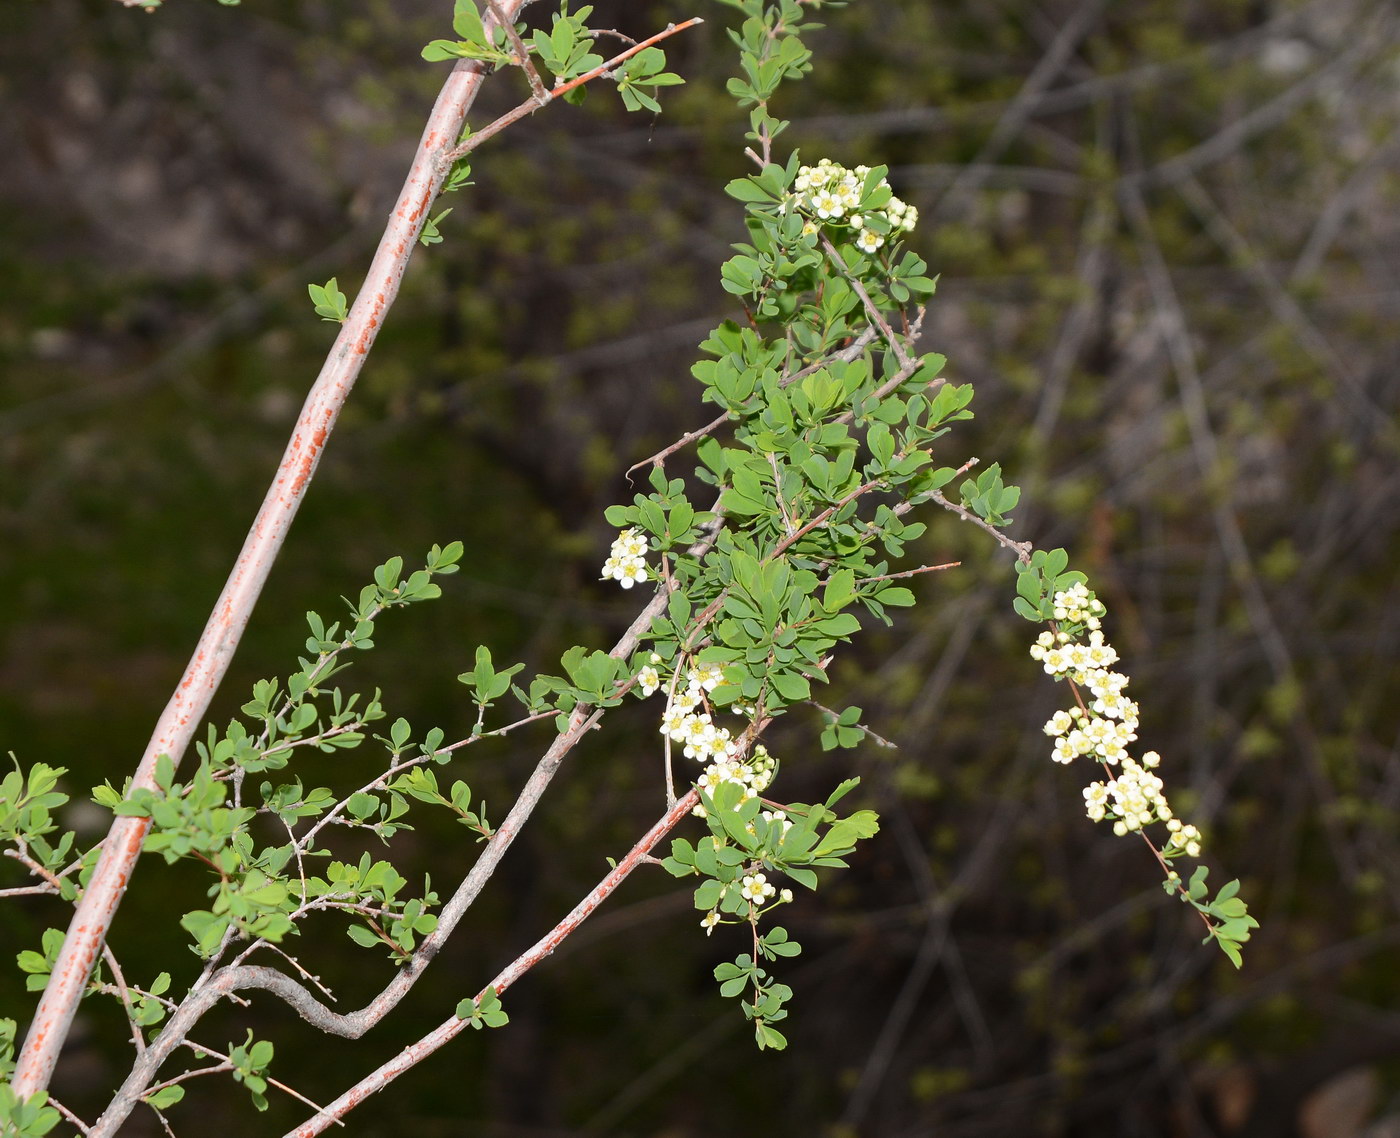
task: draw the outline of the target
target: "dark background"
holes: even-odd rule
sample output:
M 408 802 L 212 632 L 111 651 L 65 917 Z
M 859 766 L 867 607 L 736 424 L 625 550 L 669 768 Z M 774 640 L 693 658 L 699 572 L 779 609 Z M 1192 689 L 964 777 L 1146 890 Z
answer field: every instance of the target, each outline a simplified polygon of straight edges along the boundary
M 771 734 L 788 799 L 822 796 L 853 764 L 886 825 L 853 864 L 783 915 L 808 950 L 785 970 L 796 991 L 787 1053 L 759 1053 L 708 972 L 743 946 L 701 934 L 686 889 L 648 871 L 507 996 L 510 1028 L 457 1042 L 350 1117 L 348 1134 L 773 1135 L 1400 1135 L 1396 945 L 1400 938 L 1397 396 L 1400 289 L 1400 67 L 1395 6 L 1382 0 L 862 0 L 810 37 L 817 70 L 776 102 L 805 158 L 889 164 L 895 191 L 923 211 L 911 244 L 941 276 L 923 347 L 948 354 L 950 379 L 977 384 L 976 419 L 945 440 L 945 462 L 997 461 L 1026 492 L 1011 533 L 1070 553 L 1097 586 L 1178 811 L 1203 825 L 1214 882 L 1238 876 L 1262 926 L 1237 974 L 1159 887 L 1151 859 L 1082 817 L 1082 773 L 1053 766 L 1040 727 L 1062 696 L 1024 652 L 1034 629 L 1012 613 L 1009 558 L 953 519 L 932 518 L 908 565 L 961 558 L 963 569 L 917 579 L 921 605 L 837 660 L 828 705 L 856 704 L 896 748 L 822 754 L 818 718 L 787 717 Z M 240 544 L 334 329 L 314 319 L 304 285 L 335 275 L 353 297 L 445 67 L 420 62 L 419 47 L 446 32 L 446 1 L 172 2 L 152 16 L 108 2 L 20 2 L 0 12 L 0 747 L 70 769 L 71 826 L 101 832 L 84 789 L 133 768 Z M 553 106 L 485 146 L 436 247 L 419 251 L 215 707 L 216 722 L 233 714 L 255 678 L 290 671 L 308 607 L 331 615 L 382 560 L 460 537 L 468 556 L 442 601 L 390 618 L 347 682 L 383 689 L 390 714 L 461 737 L 474 716 L 455 680 L 479 645 L 548 672 L 569 644 L 610 645 L 638 600 L 595 580 L 611 534 L 601 510 L 631 494 L 619 471 L 709 417 L 687 372 L 706 330 L 735 311 L 715 271 L 743 230 L 723 183 L 744 172 L 742 121 L 722 87 L 737 65 L 722 5 L 602 2 L 592 23 L 641 36 L 696 13 L 710 21 L 665 45 L 689 85 L 666 92 L 664 117 L 628 116 L 602 86 L 579 108 Z M 552 924 L 661 811 L 653 707 L 623 711 L 574 755 L 452 946 L 394 1015 L 362 1043 L 320 1039 L 270 998 L 221 1012 L 196 1035 L 217 1047 L 253 1028 L 278 1046 L 273 1073 L 323 1102 L 424 1031 Z M 192 977 L 177 912 L 201 904 L 202 876 L 147 861 L 115 924 L 114 947 L 140 980 L 165 966 Z M 88 1003 L 53 1089 L 89 1118 L 125 1069 L 127 1046 L 114 1008 Z M 307 1112 L 281 1095 L 261 1117 L 232 1083 L 207 1079 L 170 1115 L 177 1133 L 279 1134 Z M 307 929 L 297 952 L 354 1008 L 385 981 L 389 967 L 329 920 Z M 500 816 L 549 732 L 475 751 L 456 768 Z M 422 809 L 401 857 L 446 894 L 473 855 L 461 833 Z M 3 927 L 7 955 L 68 919 L 57 902 L 9 903 Z M 357 785 L 376 760 L 370 751 L 305 760 L 308 784 Z M 488 83 L 475 125 L 524 95 L 518 75 Z M 0 998 L 23 1027 L 32 1001 L 10 968 Z

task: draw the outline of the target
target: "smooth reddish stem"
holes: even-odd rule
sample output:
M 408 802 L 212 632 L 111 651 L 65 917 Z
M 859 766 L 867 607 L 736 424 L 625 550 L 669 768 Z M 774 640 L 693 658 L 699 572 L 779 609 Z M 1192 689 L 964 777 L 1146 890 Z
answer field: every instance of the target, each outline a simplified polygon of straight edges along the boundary
M 431 205 L 441 188 L 446 168 L 437 159 L 456 142 L 486 73 L 478 62 L 462 60 L 453 68 L 432 110 L 405 183 L 363 285 L 306 400 L 276 474 L 186 670 L 160 718 L 133 779 L 132 788 L 154 788 L 155 761 L 164 753 L 179 763 L 224 676 L 273 563 L 310 482 L 330 434 L 393 301 Z M 108 833 L 98 865 L 76 908 L 68 932 L 18 1058 L 12 1086 L 22 1098 L 46 1088 L 91 971 L 128 884 L 149 825 L 149 818 L 117 817 Z M 507 15 L 513 20 L 526 0 L 501 0 Z

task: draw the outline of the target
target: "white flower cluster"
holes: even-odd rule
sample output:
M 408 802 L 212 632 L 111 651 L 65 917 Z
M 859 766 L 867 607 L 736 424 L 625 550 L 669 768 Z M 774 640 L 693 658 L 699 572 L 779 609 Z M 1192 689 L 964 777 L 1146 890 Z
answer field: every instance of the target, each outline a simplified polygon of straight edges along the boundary
M 649 550 L 647 538 L 634 527 L 623 530 L 612 544 L 610 553 L 602 569 L 602 580 L 616 579 L 624 589 L 631 588 L 634 584 L 648 580 L 645 557 Z
M 824 158 L 815 167 L 802 166 L 794 183 L 797 210 L 807 218 L 804 234 L 816 233 L 821 224 L 847 226 L 854 231 L 856 244 L 864 253 L 873 253 L 885 244 L 887 237 L 912 230 L 918 221 L 918 210 L 893 196 L 882 206 L 861 212 L 861 192 L 870 168 L 862 164 L 850 169 Z M 877 188 L 888 188 L 888 180 L 882 179 Z M 870 219 L 879 219 L 873 227 Z
M 1101 630 L 1101 621 L 1107 610 L 1082 583 L 1054 594 L 1053 615 L 1059 630 L 1041 632 L 1029 654 L 1042 664 L 1047 674 L 1068 680 L 1078 689 L 1094 696 L 1086 706 L 1076 692 L 1076 707 L 1056 712 L 1044 726 L 1045 733 L 1055 739 L 1051 758 L 1065 765 L 1084 755 L 1113 769 L 1114 778 L 1089 785 L 1084 791 L 1086 812 L 1091 821 L 1112 820 L 1114 832 L 1119 836 L 1139 830 L 1157 820 L 1165 823 L 1171 835 L 1165 855 L 1200 856 L 1200 832 L 1176 819 L 1163 791 L 1163 780 L 1154 772 L 1161 760 L 1156 751 L 1145 752 L 1139 762 L 1128 753 L 1128 745 L 1136 741 L 1140 707 L 1125 695 L 1129 677 L 1110 668 L 1120 658 Z
M 664 685 L 668 686 L 667 704 L 658 730 L 673 742 L 682 745 L 684 756 L 708 763 L 696 783 L 699 788 L 711 792 L 722 783 L 729 782 L 744 788 L 743 802 L 767 789 L 776 773 L 776 762 L 761 743 L 756 745 L 747 759 L 742 757 L 740 745 L 729 728 L 715 724 L 706 696 L 725 683 L 721 663 L 697 663 L 686 669 L 683 689 L 677 677 L 669 682 L 660 669 L 661 657 L 653 652 L 649 662 L 637 672 L 637 682 L 644 696 L 651 696 Z M 736 702 L 730 709 L 738 716 L 751 716 L 754 710 Z M 703 817 L 705 808 L 697 807 L 695 812 Z
M 724 682 L 721 666 L 715 664 L 698 664 L 687 669 L 685 689 L 677 691 L 673 683 L 659 730 L 674 742 L 683 744 L 685 757 L 700 760 L 733 758 L 737 753 L 737 747 L 728 728 L 717 726 L 707 710 L 705 696 Z M 645 694 L 649 695 L 660 686 L 661 677 L 655 666 L 660 657 L 654 657 L 653 662 L 639 671 L 638 680 Z
M 708 765 L 696 782 L 696 787 L 712 794 L 720 784 L 728 782 L 741 787 L 743 791 L 736 808 L 755 796 L 763 793 L 771 784 L 776 772 L 777 763 L 762 744 L 756 744 L 748 761 L 742 761 L 735 757 L 723 757 Z M 692 813 L 702 817 L 706 815 L 705 806 L 697 806 Z M 791 824 L 784 815 L 777 820 L 784 822 L 784 833 Z

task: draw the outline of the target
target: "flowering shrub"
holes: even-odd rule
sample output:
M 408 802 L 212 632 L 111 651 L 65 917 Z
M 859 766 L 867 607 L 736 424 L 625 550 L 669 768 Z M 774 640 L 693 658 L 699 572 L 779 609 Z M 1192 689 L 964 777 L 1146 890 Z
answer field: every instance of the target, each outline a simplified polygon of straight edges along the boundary
M 222 1052 L 190 1038 L 206 1013 L 241 990 L 267 990 L 320 1030 L 356 1037 L 375 1025 L 416 981 L 458 925 L 572 748 L 630 694 L 665 697 L 659 719 L 665 812 L 571 913 L 493 979 L 455 1003 L 450 1018 L 316 1112 L 294 1134 L 319 1134 L 370 1094 L 463 1031 L 507 1024 L 500 997 L 639 867 L 657 861 L 675 878 L 697 879 L 693 901 L 707 935 L 723 924 L 747 925 L 746 950 L 713 971 L 723 996 L 737 998 L 759 1048 L 782 1048 L 791 992 L 768 969 L 802 947 L 764 917 L 795 901 L 792 885 L 811 890 L 880 827 L 873 810 L 837 811 L 859 780 L 844 779 L 818 804 L 771 798 L 779 766 L 760 736 L 781 715 L 801 716 L 821 724 L 823 746 L 850 747 L 865 737 L 858 709 L 829 712 L 812 699 L 834 656 L 863 626 L 916 602 L 904 580 L 953 565 L 892 566 L 926 529 L 911 513 L 936 507 L 973 523 L 1018 558 L 1017 612 L 1048 626 L 1031 653 L 1073 692 L 1074 704 L 1047 724 L 1057 763 L 1088 756 L 1112 776 L 1085 791 L 1088 814 L 1143 837 L 1167 873 L 1166 886 L 1197 908 L 1212 936 L 1235 962 L 1253 924 L 1232 882 L 1208 902 L 1202 866 L 1184 884 L 1170 863 L 1200 854 L 1200 835 L 1172 815 L 1152 752 L 1132 758 L 1139 717 L 1100 624 L 1105 612 L 1061 550 L 1035 552 L 1003 534 L 1021 494 L 994 465 L 946 455 L 953 425 L 971 416 L 972 386 L 949 383 L 941 354 L 919 352 L 923 313 L 936 288 L 925 261 L 904 247 L 918 213 L 893 195 L 884 168 L 774 158 L 774 142 L 787 126 L 767 106 L 779 86 L 811 69 L 800 34 L 819 0 L 726 0 L 740 11 L 741 72 L 729 89 L 748 114 L 755 173 L 726 186 L 745 209 L 747 240 L 721 268 L 721 284 L 743 310 L 712 330 L 692 371 L 719 417 L 648 459 L 650 491 L 606 511 L 618 532 L 601 577 L 647 594 L 633 625 L 610 650 L 573 646 L 559 658 L 560 672 L 514 682 L 524 665 L 498 666 L 484 645 L 460 678 L 476 716 L 460 739 L 392 720 L 377 695 L 346 692 L 331 679 L 372 646 L 382 615 L 436 597 L 464 554 L 460 541 L 432 549 L 423 568 L 406 574 L 400 557 L 381 565 L 339 622 L 308 613 L 305 655 L 288 675 L 259 682 L 233 722 L 208 728 L 188 779 L 176 777 L 188 738 L 160 733 L 133 781 L 96 788 L 94 800 L 118 816 L 104 849 L 79 850 L 71 833 L 51 840 L 61 770 L 41 765 L 0 785 L 0 835 L 37 884 L 28 890 L 78 904 L 68 937 L 52 928 L 19 964 L 45 995 L 18 1064 L 12 1062 L 15 1021 L 0 1024 L 1 1123 L 22 1138 L 43 1134 L 59 1120 L 42 1089 L 79 995 L 114 999 L 137 1044 L 131 1073 L 101 1117 L 81 1130 L 97 1138 L 115 1133 L 139 1102 L 161 1114 L 196 1075 L 227 1071 L 265 1108 L 273 1045 L 251 1038 Z M 674 26 L 604 62 L 585 7 L 550 15 L 550 29 L 516 26 L 521 0 L 455 0 L 452 40 L 433 40 L 424 57 L 521 68 L 531 97 L 477 133 L 466 131 L 460 102 L 443 145 L 414 174 L 385 239 L 391 277 L 414 246 L 444 240 L 428 203 L 467 184 L 465 157 L 499 130 L 598 78 L 615 83 L 627 109 L 659 110 L 658 91 L 679 82 L 655 43 L 698 21 Z M 194 863 L 210 874 L 209 904 L 179 919 L 204 969 L 187 991 L 166 996 L 171 977 L 125 974 L 110 955 L 88 976 L 138 848 Z M 343 919 L 348 939 L 392 963 L 391 978 L 364 1010 L 336 1012 L 320 982 L 283 947 L 312 912 Z M 555 734 L 506 816 L 493 825 L 465 780 L 437 778 L 465 750 L 534 724 L 553 724 Z M 475 859 L 450 894 L 413 886 L 381 852 L 421 808 L 444 810 L 465 828 Z M 317 315 L 343 325 L 333 365 L 362 356 L 388 285 L 370 287 L 348 308 L 333 279 L 310 290 Z M 304 786 L 293 761 L 306 750 L 380 753 L 347 790 Z M 698 508 L 667 464 L 692 447 L 694 480 L 711 488 L 713 502 Z M 216 1057 L 215 1067 L 162 1078 L 177 1047 Z M 359 857 L 323 861 L 330 826 L 367 846 Z M 697 839 L 675 836 L 664 859 L 650 851 L 692 815 L 706 828 Z M 673 750 L 697 766 L 676 787 Z M 298 447 L 313 430 L 296 433 L 285 463 L 300 471 Z M 253 533 L 281 533 L 290 516 L 280 515 Z M 213 690 L 197 650 L 191 676 Z M 1160 822 L 1169 836 L 1158 848 L 1145 831 Z M 214 622 L 218 650 L 238 637 Z M 325 389 L 349 390 L 332 367 Z

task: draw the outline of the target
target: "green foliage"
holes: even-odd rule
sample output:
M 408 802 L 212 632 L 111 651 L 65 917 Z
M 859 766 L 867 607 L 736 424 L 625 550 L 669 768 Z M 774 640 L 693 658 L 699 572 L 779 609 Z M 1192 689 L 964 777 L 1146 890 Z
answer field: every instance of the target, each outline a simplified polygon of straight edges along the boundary
M 453 41 L 442 39 L 434 40 L 422 49 L 422 57 L 429 62 L 459 58 L 475 59 L 494 65 L 508 65 L 512 60 L 504 28 L 496 27 L 493 35 L 487 35 L 480 12 L 474 0 L 454 0 L 453 30 L 459 39 Z
M 1019 503 L 1020 487 L 1003 485 L 1000 464 L 993 464 L 975 478 L 964 481 L 960 489 L 963 504 L 975 514 L 995 526 L 1006 526 L 1010 520 L 1005 515 Z
M 365 948 L 385 947 L 394 961 L 401 963 L 410 958 L 419 938 L 432 932 L 437 926 L 437 918 L 426 910 L 438 904 L 438 898 L 425 877 L 422 897 L 399 897 L 407 882 L 388 860 L 375 860 L 366 852 L 357 863 L 331 861 L 324 877 L 310 876 L 305 880 L 303 902 L 315 905 L 318 900 L 326 899 L 335 907 L 360 916 L 362 923 L 350 924 L 346 934 L 357 944 Z M 361 810 L 369 811 L 381 808 L 378 800 L 362 805 Z M 350 810 L 353 816 L 356 808 L 352 803 Z
M 557 82 L 566 82 L 594 70 L 605 62 L 602 56 L 593 51 L 594 39 L 590 34 L 586 22 L 592 11 L 592 5 L 579 7 L 573 14 L 564 9 L 554 15 L 552 27 L 548 32 L 542 29 L 534 31 L 531 43 L 539 61 L 555 76 Z
M 336 277 L 332 277 L 324 285 L 308 284 L 308 292 L 313 303 L 316 314 L 324 320 L 343 323 L 348 313 L 347 296 L 339 290 Z
M 443 239 L 439 229 L 439 224 L 452 212 L 452 208 L 447 208 L 425 221 L 419 237 L 419 243 L 425 246 L 430 246 L 441 243 Z M 451 187 L 454 190 L 460 187 L 460 183 Z
M 42 1091 L 22 1100 L 8 1083 L 0 1083 L 0 1132 L 10 1138 L 37 1138 L 50 1132 L 61 1119 L 59 1111 L 48 1105 L 48 1093 Z
M 624 63 L 617 81 L 619 92 L 628 111 L 646 110 L 659 114 L 662 108 L 655 96 L 658 88 L 683 84 L 684 80 L 678 75 L 664 70 L 666 63 L 665 53 L 659 48 L 652 46 L 633 56 Z
M 1017 561 L 1015 568 L 1017 573 L 1015 611 L 1029 621 L 1040 623 L 1053 619 L 1053 600 L 1054 594 L 1086 581 L 1085 574 L 1078 572 L 1067 572 L 1068 554 L 1063 548 L 1051 551 L 1037 550 L 1031 556 L 1029 561 Z
M 456 1015 L 460 1019 L 469 1021 L 473 1030 L 480 1030 L 484 1027 L 494 1028 L 506 1025 L 509 1021 L 509 1015 L 503 1010 L 497 990 L 489 986 L 479 997 L 463 999 L 456 1007 Z
M 828 715 L 821 736 L 822 749 L 827 751 L 837 748 L 849 748 L 857 745 L 866 737 L 866 731 L 860 726 L 861 708 L 852 706 L 836 715 Z
M 1250 939 L 1251 930 L 1259 927 L 1258 921 L 1248 914 L 1247 905 L 1238 895 L 1240 882 L 1234 879 L 1220 888 L 1213 900 L 1207 900 L 1209 893 L 1207 885 L 1208 867 L 1201 864 L 1195 871 L 1183 891 L 1178 878 L 1172 877 L 1163 885 L 1169 893 L 1174 893 L 1210 919 L 1211 929 L 1203 944 L 1214 940 L 1238 970 L 1242 966 L 1241 945 Z
M 179 1084 L 164 1086 L 144 1096 L 141 1100 L 157 1111 L 161 1111 L 183 1100 L 185 1093 L 185 1088 Z
M 26 776 L 11 753 L 10 757 L 16 768 L 0 780 L 0 840 L 12 841 L 20 836 L 32 844 L 34 838 L 52 832 L 56 827 L 50 812 L 68 800 L 68 796 L 56 789 L 59 778 L 66 772 L 65 768 L 56 768 L 41 762 L 34 765 Z
M 230 1044 L 228 1054 L 234 1080 L 243 1084 L 250 1093 L 255 1109 L 265 1111 L 268 1106 L 265 1094 L 268 1084 L 266 1074 L 274 1054 L 273 1044 L 265 1040 L 254 1041 L 253 1031 L 249 1030 L 245 1041 L 237 1046 Z
M 15 768 L 0 781 L 0 842 L 14 844 L 18 860 L 41 878 L 47 889 L 56 892 L 67 902 L 77 897 L 77 886 L 72 878 L 74 870 L 90 867 L 91 857 L 74 859 L 75 834 L 63 831 L 54 841 L 46 837 L 59 828 L 53 819 L 53 811 L 66 803 L 70 797 L 57 786 L 66 769 L 38 762 L 25 775 L 11 753 Z
M 32 991 L 41 991 L 46 984 L 64 940 L 63 930 L 51 928 L 42 933 L 42 951 L 26 950 L 20 952 L 17 957 L 17 963 L 20 970 L 26 974 L 26 989 Z
M 487 819 L 484 800 L 474 810 L 471 806 L 472 791 L 464 781 L 457 780 L 452 783 L 448 797 L 440 792 L 435 772 L 416 766 L 388 784 L 391 790 L 400 791 L 421 801 L 446 807 L 458 816 L 458 821 L 479 834 L 481 840 L 489 839 L 494 832 Z
M 769 116 L 767 104 L 784 81 L 799 79 L 811 71 L 811 54 L 798 33 L 819 29 L 821 25 L 805 18 L 806 11 L 843 6 L 842 2 L 815 2 L 804 5 L 795 0 L 770 3 L 765 0 L 720 0 L 738 9 L 746 16 L 740 28 L 730 30 L 729 35 L 739 50 L 742 76 L 728 80 L 727 89 L 739 107 L 750 111 L 750 132 L 745 138 L 759 143 L 776 138 L 789 124 Z
M 594 8 L 584 4 L 571 12 L 566 4 L 554 15 L 551 30 L 537 29 L 531 34 L 522 23 L 516 26 L 530 60 L 519 59 L 505 28 L 497 27 L 488 35 L 475 0 L 456 0 L 453 25 L 458 40 L 435 39 L 421 50 L 424 60 L 437 61 L 462 58 L 479 60 L 493 66 L 543 66 L 553 76 L 555 91 L 600 69 L 607 61 L 594 50 L 595 37 L 587 22 Z M 657 97 L 659 88 L 684 84 L 684 78 L 666 70 L 666 54 L 653 44 L 631 54 L 616 67 L 602 75 L 616 84 L 626 111 L 662 112 Z M 562 92 L 566 102 L 582 103 L 586 90 L 580 85 Z M 434 226 L 432 238 L 422 237 L 424 245 L 440 240 Z M 448 188 L 457 189 L 460 182 Z
M 385 716 L 377 693 L 367 701 L 326 682 L 348 666 L 347 653 L 372 649 L 375 623 L 382 612 L 437 598 L 442 590 L 432 578 L 456 573 L 464 548 L 457 542 L 430 550 L 424 567 L 404 577 L 401 557 L 382 564 L 349 610 L 347 622 L 328 625 L 318 613 L 307 612 L 308 637 L 299 670 L 285 679 L 260 680 L 241 710 L 245 721 L 232 720 L 222 733 L 211 725 L 205 740 L 197 745 L 199 761 L 187 782 L 175 781 L 173 765 L 165 755 L 156 762 L 155 789 L 94 788 L 94 801 L 118 813 L 152 819 L 145 847 L 172 862 L 193 858 L 215 873 L 209 908 L 189 911 L 180 919 L 200 957 L 213 958 L 232 936 L 278 943 L 295 931 L 295 922 L 311 910 L 335 909 L 357 919 L 347 932 L 362 947 L 385 946 L 395 960 L 407 959 L 418 939 L 437 925 L 429 910 L 438 901 L 426 884 L 421 898 L 399 897 L 405 883 L 388 862 L 331 863 L 323 877 L 305 873 L 304 858 L 325 856 L 315 839 L 328 823 L 359 830 L 386 842 L 404 828 L 410 797 L 446 806 L 489 835 L 484 819 L 465 810 L 470 791 L 454 789 L 451 801 L 429 795 L 427 785 L 405 783 L 403 772 L 423 763 L 446 761 L 441 730 L 431 731 L 412 757 L 404 759 L 412 729 L 404 719 L 396 719 L 383 743 L 391 756 L 391 773 L 340 800 L 328 787 L 307 788 L 299 778 L 260 781 L 250 802 L 243 801 L 246 776 L 284 770 L 300 747 L 329 752 L 354 751 L 368 740 L 364 728 Z M 263 813 L 279 819 L 291 841 L 260 844 L 253 822 Z

